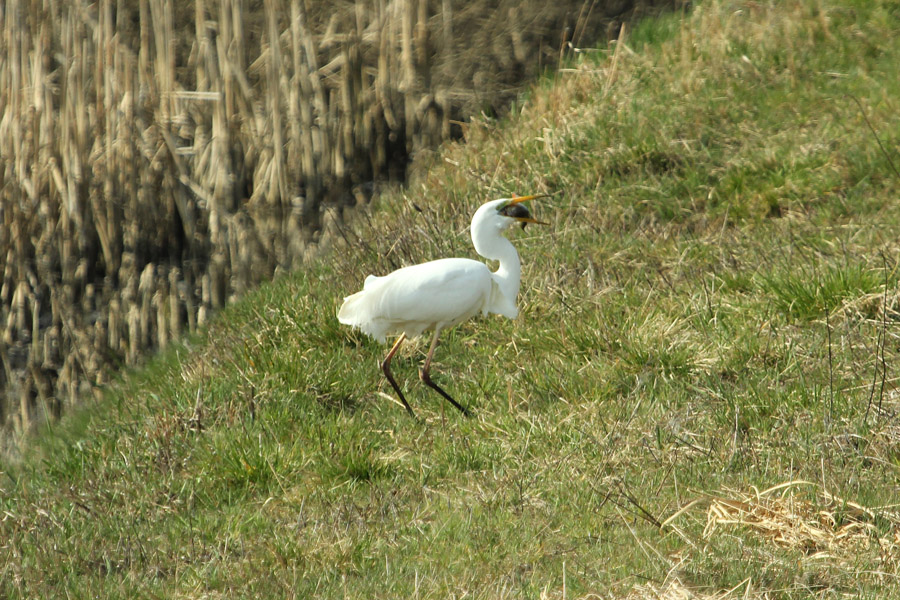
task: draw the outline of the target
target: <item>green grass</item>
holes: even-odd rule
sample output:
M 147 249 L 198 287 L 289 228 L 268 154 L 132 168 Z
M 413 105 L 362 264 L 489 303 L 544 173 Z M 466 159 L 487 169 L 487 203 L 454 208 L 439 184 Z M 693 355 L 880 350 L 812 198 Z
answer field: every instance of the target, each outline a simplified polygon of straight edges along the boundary
M 107 399 L 42 434 L 27 460 L 0 473 L 0 597 L 624 598 L 653 597 L 687 587 L 698 597 L 900 597 L 900 432 L 896 389 L 900 243 L 900 178 L 893 172 L 900 135 L 900 8 L 895 2 L 704 2 L 689 14 L 637 26 L 635 43 L 585 58 L 532 92 L 520 112 L 504 122 L 469 125 L 467 145 L 451 144 L 421 162 L 414 184 L 385 196 L 371 215 L 360 215 L 317 264 L 263 287 L 221 313 L 206 334 L 180 345 L 111 387 Z M 394 361 L 394 372 L 421 420 L 409 419 L 377 367 L 387 348 L 339 325 L 334 317 L 341 298 L 359 288 L 366 275 L 441 256 L 473 256 L 466 228 L 473 209 L 488 198 L 533 192 L 554 193 L 532 209 L 552 226 L 510 233 L 524 263 L 520 318 L 474 320 L 444 334 L 432 369 L 436 380 L 476 413 L 467 420 L 417 380 L 424 347 L 412 345 Z M 777 535 L 750 524 L 714 523 L 713 496 L 796 513 Z M 822 538 L 804 537 L 802 523 L 828 533 Z M 770 497 L 754 493 L 800 479 Z M 882 154 L 867 117 L 891 158 Z

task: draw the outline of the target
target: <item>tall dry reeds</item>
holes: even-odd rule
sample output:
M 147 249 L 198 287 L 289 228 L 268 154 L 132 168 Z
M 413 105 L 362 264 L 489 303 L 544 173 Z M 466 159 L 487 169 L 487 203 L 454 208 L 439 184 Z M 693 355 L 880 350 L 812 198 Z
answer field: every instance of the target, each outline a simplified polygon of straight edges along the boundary
M 402 175 L 410 154 L 446 138 L 460 110 L 484 109 L 514 89 L 531 63 L 534 71 L 563 26 L 606 16 L 603 2 L 544 3 L 371 0 L 341 3 L 289 0 L 196 0 L 191 4 L 165 0 L 6 0 L 0 16 L 0 159 L 0 324 L 0 430 L 22 432 L 37 420 L 56 416 L 104 381 L 108 367 L 134 363 L 147 348 L 164 348 L 171 340 L 202 325 L 212 311 L 279 269 L 290 269 L 305 258 L 309 246 L 318 242 L 323 206 L 351 206 L 381 177 Z

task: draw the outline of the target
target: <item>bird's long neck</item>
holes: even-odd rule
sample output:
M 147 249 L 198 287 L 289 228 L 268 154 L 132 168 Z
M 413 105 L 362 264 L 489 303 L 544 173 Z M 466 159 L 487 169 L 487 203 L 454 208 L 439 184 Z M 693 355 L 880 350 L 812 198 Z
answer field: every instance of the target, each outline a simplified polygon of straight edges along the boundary
M 518 254 L 512 243 L 495 230 L 489 230 L 480 232 L 472 231 L 472 238 L 475 249 L 478 254 L 485 258 L 499 261 L 499 267 L 494 274 L 494 279 L 500 287 L 504 296 L 514 302 L 519 292 L 521 273 L 521 266 Z

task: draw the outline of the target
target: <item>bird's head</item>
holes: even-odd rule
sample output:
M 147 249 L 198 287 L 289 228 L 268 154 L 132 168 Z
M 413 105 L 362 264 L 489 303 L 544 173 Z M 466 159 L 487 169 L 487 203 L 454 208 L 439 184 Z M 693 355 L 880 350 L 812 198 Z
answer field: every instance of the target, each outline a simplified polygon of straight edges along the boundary
M 523 230 L 528 223 L 546 225 L 547 223 L 536 220 L 531 214 L 527 207 L 522 203 L 526 201 L 547 196 L 545 193 L 538 195 L 518 196 L 511 198 L 505 198 L 491 201 L 485 204 L 478 210 L 473 218 L 473 224 L 476 220 L 486 219 L 492 222 L 501 231 L 516 223 L 521 223 Z

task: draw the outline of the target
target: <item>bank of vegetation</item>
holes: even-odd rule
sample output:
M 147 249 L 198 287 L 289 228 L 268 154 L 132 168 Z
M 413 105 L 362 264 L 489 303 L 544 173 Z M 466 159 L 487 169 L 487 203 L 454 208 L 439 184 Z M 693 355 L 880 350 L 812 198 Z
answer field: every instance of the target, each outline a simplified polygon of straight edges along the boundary
M 299 267 L 318 246 L 325 221 L 339 219 L 344 207 L 368 202 L 380 181 L 403 181 L 410 157 L 460 133 L 458 124 L 470 113 L 499 112 L 548 63 L 557 64 L 567 42 L 596 39 L 638 9 L 672 2 L 505 2 L 235 0 L 176 2 L 165 0 L 34 2 L 7 1 L 0 22 L 0 208 L 0 448 L 38 422 L 55 418 L 103 383 L 111 369 L 135 365 L 148 350 L 160 349 L 206 322 L 209 314 L 276 273 Z

